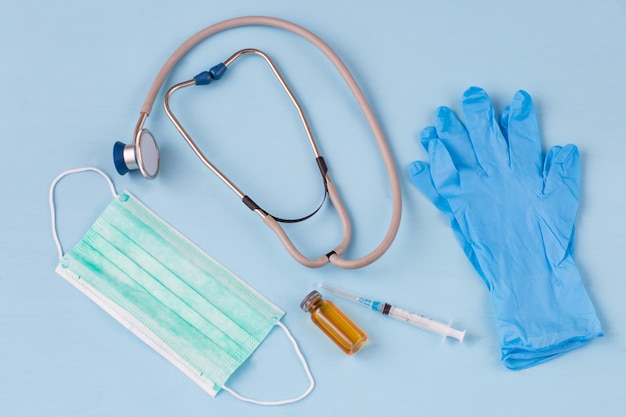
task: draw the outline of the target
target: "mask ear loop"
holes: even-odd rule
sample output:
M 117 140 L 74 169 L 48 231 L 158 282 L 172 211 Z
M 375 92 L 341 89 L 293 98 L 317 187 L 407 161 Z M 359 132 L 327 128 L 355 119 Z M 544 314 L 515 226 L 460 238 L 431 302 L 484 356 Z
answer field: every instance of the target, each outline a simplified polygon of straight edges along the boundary
M 66 176 L 87 171 L 92 171 L 98 173 L 104 177 L 107 181 L 113 197 L 117 197 L 117 193 L 112 181 L 104 172 L 97 168 L 93 167 L 80 168 L 67 170 L 58 175 L 52 182 L 49 191 L 49 201 L 51 217 L 52 234 L 57 250 L 59 259 L 63 258 L 63 250 L 58 235 L 56 220 L 56 213 L 54 199 L 54 189 L 59 181 Z
M 221 388 L 228 392 L 236 398 L 242 401 L 264 406 L 275 406 L 293 403 L 301 400 L 310 394 L 315 386 L 315 382 L 306 360 L 293 336 L 287 328 L 282 322 L 279 321 L 275 323 L 283 329 L 293 346 L 298 357 L 299 357 L 310 383 L 308 388 L 304 393 L 297 397 L 290 399 L 274 401 L 261 401 L 242 396 L 234 391 L 230 388 L 224 385 Z

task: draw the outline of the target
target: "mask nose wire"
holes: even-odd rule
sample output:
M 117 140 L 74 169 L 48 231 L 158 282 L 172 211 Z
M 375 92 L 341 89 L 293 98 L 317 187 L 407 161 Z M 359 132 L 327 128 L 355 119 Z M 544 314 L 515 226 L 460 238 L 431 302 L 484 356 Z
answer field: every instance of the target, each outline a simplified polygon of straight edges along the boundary
M 102 175 L 108 184 L 113 197 L 117 197 L 117 193 L 114 185 L 112 181 L 104 172 L 97 168 L 93 167 L 85 167 L 83 168 L 79 168 L 67 170 L 59 174 L 52 182 L 49 191 L 49 203 L 51 218 L 52 235 L 57 249 L 59 261 L 63 257 L 64 253 L 58 235 L 56 220 L 56 211 L 54 199 L 54 193 L 56 186 L 61 179 L 69 175 L 88 171 L 92 171 Z
M 382 256 L 390 246 L 395 238 L 400 224 L 402 208 L 402 201 L 400 185 L 393 157 L 381 128 L 368 102 L 356 81 L 343 62 L 332 49 L 326 43 L 313 33 L 293 23 L 281 19 L 263 16 L 247 16 L 227 20 L 208 27 L 198 32 L 183 43 L 168 59 L 162 67 L 153 82 L 140 111 L 140 118 L 137 124 L 135 133 L 142 128 L 146 118 L 150 113 L 157 96 L 166 79 L 176 64 L 191 49 L 205 39 L 215 34 L 229 29 L 246 26 L 265 26 L 274 27 L 289 31 L 302 37 L 314 45 L 330 60 L 347 84 L 363 114 L 373 134 L 384 162 L 390 184 L 392 203 L 392 212 L 389 227 L 385 236 L 379 245 L 370 253 L 360 258 L 352 260 L 343 259 L 331 252 L 328 256 L 328 260 L 338 267 L 352 269 L 368 265 Z

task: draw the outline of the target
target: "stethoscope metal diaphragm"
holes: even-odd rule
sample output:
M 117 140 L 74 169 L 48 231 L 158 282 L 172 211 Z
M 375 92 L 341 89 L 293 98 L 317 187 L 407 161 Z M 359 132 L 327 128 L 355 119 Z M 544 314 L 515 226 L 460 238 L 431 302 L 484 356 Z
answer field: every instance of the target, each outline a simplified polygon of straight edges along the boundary
M 156 177 L 159 171 L 160 163 L 159 149 L 152 133 L 147 129 L 141 129 L 132 144 L 127 145 L 119 141 L 115 143 L 113 150 L 113 157 L 116 170 L 120 175 L 124 175 L 130 171 L 138 169 L 146 179 L 152 179 Z

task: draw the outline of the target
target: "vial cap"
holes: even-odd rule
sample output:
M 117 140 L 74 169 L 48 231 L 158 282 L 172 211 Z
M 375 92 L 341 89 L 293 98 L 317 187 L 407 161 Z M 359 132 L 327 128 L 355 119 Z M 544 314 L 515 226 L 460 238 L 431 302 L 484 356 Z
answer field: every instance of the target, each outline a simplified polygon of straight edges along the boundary
M 321 294 L 317 291 L 313 290 L 304 298 L 300 304 L 300 306 L 304 312 L 308 311 L 309 306 L 315 301 L 322 298 Z

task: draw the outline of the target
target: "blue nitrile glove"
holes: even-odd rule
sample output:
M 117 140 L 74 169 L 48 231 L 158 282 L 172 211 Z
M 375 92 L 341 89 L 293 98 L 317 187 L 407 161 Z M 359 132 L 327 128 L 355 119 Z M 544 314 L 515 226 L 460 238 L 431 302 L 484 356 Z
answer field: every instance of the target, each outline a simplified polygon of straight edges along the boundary
M 496 120 L 492 103 L 484 90 L 473 86 L 465 92 L 463 99 L 465 126 L 449 108 L 442 107 L 437 110 L 436 126 L 423 129 L 421 140 L 429 155 L 430 164 L 418 161 L 412 163 L 409 170 L 412 181 L 433 204 L 450 218 L 452 227 L 467 256 L 489 290 L 501 345 L 502 362 L 510 369 L 518 370 L 540 363 L 573 349 L 602 334 L 601 326 L 573 259 L 574 223 L 578 202 L 580 161 L 577 147 L 573 145 L 552 147 L 543 160 L 534 106 L 528 93 L 521 91 L 516 93 L 511 105 L 504 110 L 500 126 Z

